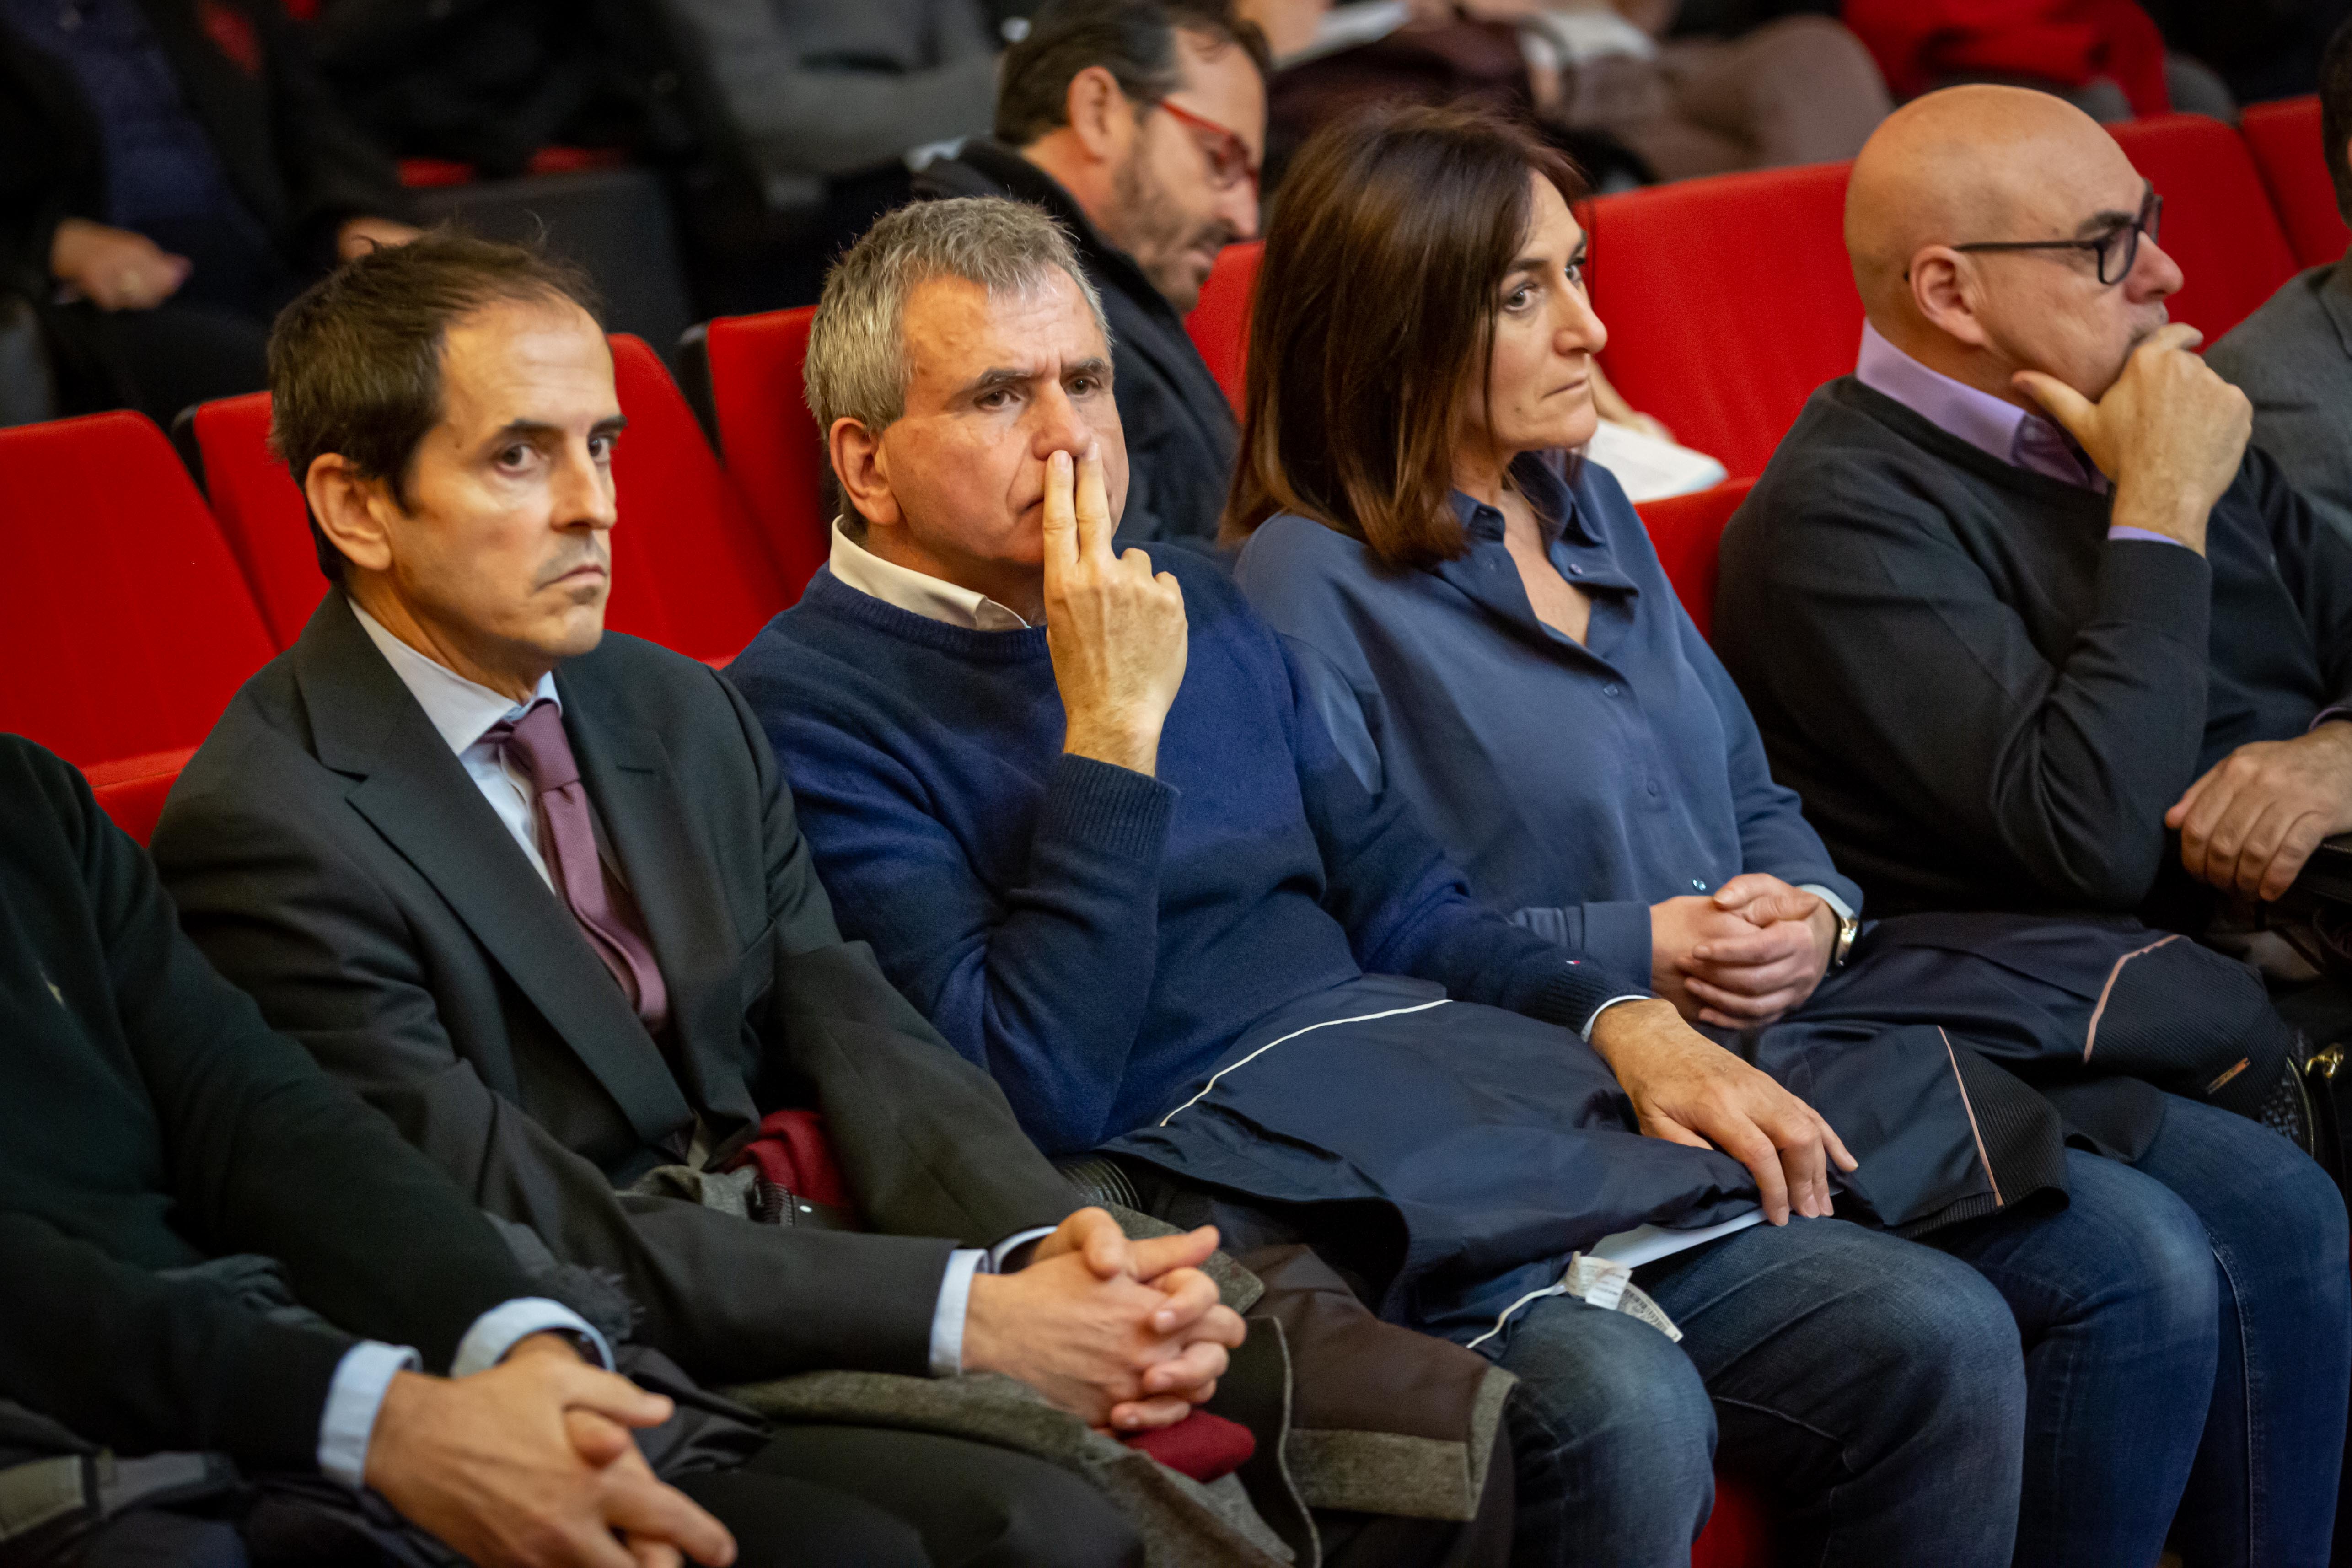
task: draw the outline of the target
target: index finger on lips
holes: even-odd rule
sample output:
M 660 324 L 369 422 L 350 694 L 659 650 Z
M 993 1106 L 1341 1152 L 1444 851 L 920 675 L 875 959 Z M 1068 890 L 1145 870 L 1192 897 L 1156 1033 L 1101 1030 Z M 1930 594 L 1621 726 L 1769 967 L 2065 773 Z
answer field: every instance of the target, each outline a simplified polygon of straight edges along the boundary
M 1075 566 L 1081 546 L 1076 510 L 1072 458 L 1066 451 L 1057 451 L 1048 454 L 1043 507 L 1044 563 L 1048 572 Z
M 2171 350 L 2192 351 L 2202 342 L 2203 334 L 2200 329 L 2184 322 L 2172 322 L 2151 333 L 2142 345 L 2143 351 L 2163 352 Z
M 1109 511 L 1099 440 L 1091 442 L 1077 462 L 1076 501 L 1077 544 L 1080 552 L 1107 561 L 1112 558 L 1111 540 L 1114 530 Z

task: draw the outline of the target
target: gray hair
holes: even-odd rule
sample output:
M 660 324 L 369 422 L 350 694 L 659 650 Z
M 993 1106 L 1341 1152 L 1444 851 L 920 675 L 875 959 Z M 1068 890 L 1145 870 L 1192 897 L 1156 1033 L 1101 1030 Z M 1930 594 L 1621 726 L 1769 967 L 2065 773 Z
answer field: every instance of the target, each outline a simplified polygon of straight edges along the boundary
M 1083 272 L 1067 233 L 1039 207 L 998 197 L 966 197 L 914 203 L 882 217 L 830 270 L 813 324 L 804 364 L 805 399 L 822 431 L 847 416 L 877 435 L 902 416 L 912 363 L 902 329 L 906 303 L 919 286 L 939 278 L 962 279 L 981 285 L 992 294 L 1025 294 L 1045 286 L 1056 268 L 1075 281 L 1107 343 L 1111 337 L 1097 291 Z

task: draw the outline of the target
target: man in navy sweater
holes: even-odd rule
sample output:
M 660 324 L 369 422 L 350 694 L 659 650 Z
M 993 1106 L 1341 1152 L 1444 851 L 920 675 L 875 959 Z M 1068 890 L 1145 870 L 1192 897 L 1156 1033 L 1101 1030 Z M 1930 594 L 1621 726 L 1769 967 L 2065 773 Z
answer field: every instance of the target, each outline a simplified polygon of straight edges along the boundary
M 1522 1377 L 1512 1414 L 1527 1560 L 1683 1561 L 1710 1504 L 1713 1449 L 1775 1489 L 1808 1558 L 1914 1563 L 2006 1563 L 2016 1521 L 2022 1372 L 2006 1308 L 1971 1269 L 1830 1215 L 1830 1165 L 1853 1166 L 1836 1135 L 1801 1099 L 1684 1026 L 1672 1007 L 1480 907 L 1399 801 L 1368 796 L 1305 703 L 1283 648 L 1214 568 L 1174 552 L 1110 551 L 1127 474 L 1101 311 L 1061 232 L 1030 208 L 986 197 L 921 205 L 886 217 L 835 268 L 812 334 L 808 385 L 853 513 L 837 524 L 831 565 L 730 670 L 772 736 L 843 920 L 956 1048 L 993 1073 L 1031 1136 L 1057 1155 L 1107 1147 L 1161 1211 L 1214 1212 L 1240 1234 L 1303 1237 L 1342 1265 L 1387 1315 L 1476 1345 Z

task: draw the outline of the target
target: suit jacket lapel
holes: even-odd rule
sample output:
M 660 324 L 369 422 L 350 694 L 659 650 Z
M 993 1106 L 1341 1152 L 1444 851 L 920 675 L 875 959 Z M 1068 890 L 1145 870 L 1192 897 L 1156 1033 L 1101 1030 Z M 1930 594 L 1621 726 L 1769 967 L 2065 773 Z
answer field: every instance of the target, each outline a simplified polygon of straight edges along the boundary
M 352 805 L 424 876 L 603 1085 L 641 1141 L 658 1145 L 691 1121 L 691 1114 L 658 1049 L 565 909 L 542 881 L 403 684 L 367 638 L 340 593 L 330 593 L 297 645 L 295 663 L 320 763 L 359 780 L 348 795 Z
M 557 673 L 567 730 L 583 781 L 640 913 L 670 998 L 670 1028 L 679 1068 L 692 1079 L 697 1100 L 708 1110 L 757 1116 L 746 1097 L 740 1066 L 727 1059 L 740 1029 L 742 1005 L 740 990 L 740 940 L 729 918 L 727 900 L 709 860 L 689 829 L 695 815 L 656 734 L 631 720 L 623 703 L 584 661 Z M 721 1139 L 730 1129 L 713 1128 Z

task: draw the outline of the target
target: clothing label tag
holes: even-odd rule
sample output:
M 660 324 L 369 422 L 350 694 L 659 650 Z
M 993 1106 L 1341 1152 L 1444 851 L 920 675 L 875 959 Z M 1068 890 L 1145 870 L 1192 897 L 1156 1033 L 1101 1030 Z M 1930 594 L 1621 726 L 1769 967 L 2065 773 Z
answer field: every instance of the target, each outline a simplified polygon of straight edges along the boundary
M 1631 1282 L 1632 1270 L 1622 1262 L 1594 1258 L 1580 1252 L 1573 1255 L 1560 1284 L 1565 1293 L 1598 1308 L 1621 1311 L 1650 1325 L 1677 1343 L 1683 1336 L 1677 1327 L 1652 1298 Z

